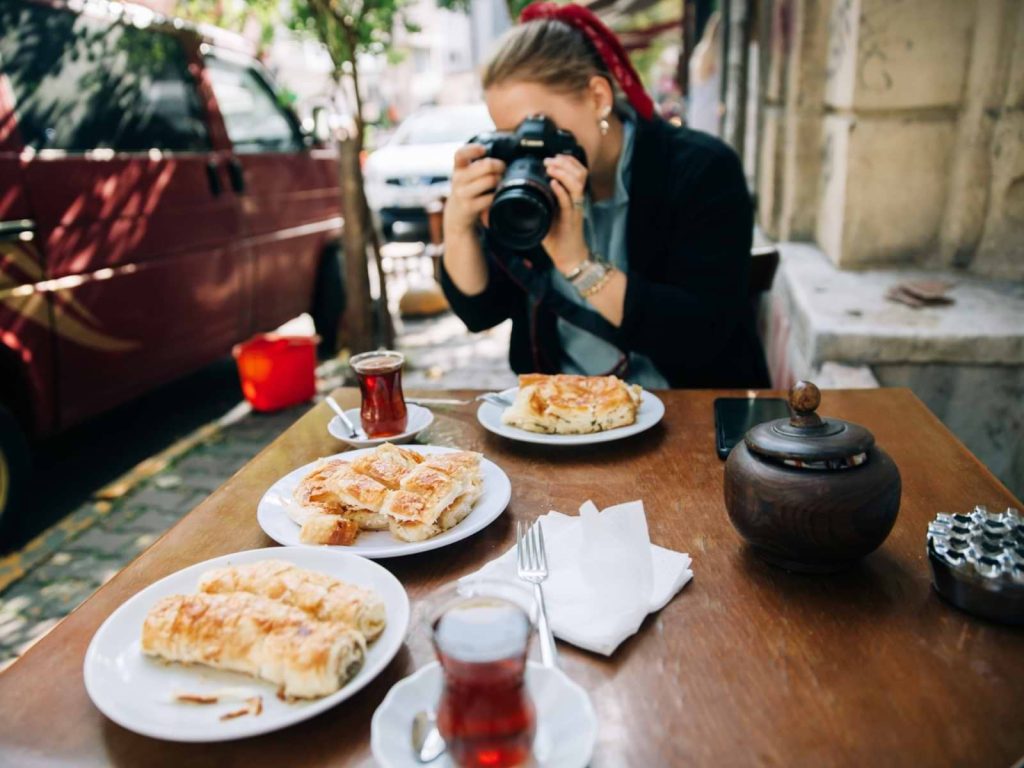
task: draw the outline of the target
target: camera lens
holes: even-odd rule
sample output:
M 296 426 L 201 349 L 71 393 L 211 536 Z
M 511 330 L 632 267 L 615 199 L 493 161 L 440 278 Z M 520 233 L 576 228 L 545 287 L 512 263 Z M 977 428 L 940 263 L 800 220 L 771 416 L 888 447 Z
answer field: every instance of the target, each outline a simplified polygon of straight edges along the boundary
M 533 157 L 515 159 L 509 166 L 497 189 L 489 214 L 489 223 L 493 236 L 503 245 L 514 250 L 526 250 L 537 246 L 549 231 L 556 205 L 541 159 Z

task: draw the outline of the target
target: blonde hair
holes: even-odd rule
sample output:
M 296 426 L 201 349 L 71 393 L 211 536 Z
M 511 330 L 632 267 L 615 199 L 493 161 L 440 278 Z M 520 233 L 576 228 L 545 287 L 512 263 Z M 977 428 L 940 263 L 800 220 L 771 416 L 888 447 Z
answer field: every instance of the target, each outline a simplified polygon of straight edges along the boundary
M 494 85 L 515 81 L 537 83 L 557 91 L 568 93 L 579 93 L 587 87 L 593 76 L 604 77 L 611 85 L 616 102 L 622 97 L 618 85 L 596 51 L 583 34 L 568 24 L 554 19 L 536 19 L 513 27 L 505 33 L 483 69 L 482 84 L 485 90 Z

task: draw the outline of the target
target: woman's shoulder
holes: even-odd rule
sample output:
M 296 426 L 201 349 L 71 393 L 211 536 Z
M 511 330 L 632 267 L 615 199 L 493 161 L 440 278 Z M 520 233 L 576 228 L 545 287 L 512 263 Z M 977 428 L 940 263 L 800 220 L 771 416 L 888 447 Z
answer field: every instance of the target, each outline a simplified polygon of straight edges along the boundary
M 736 185 L 745 191 L 746 185 L 741 163 L 735 151 L 723 141 L 709 134 L 679 125 L 674 125 L 660 118 L 656 117 L 649 120 L 639 120 L 637 124 L 637 153 L 634 161 L 644 170 L 640 172 L 652 179 L 660 176 L 671 186 L 676 187 L 700 180 L 702 188 L 710 176 L 719 185 Z
M 676 125 L 660 118 L 656 117 L 649 120 L 639 120 L 638 127 L 640 135 L 664 147 L 663 161 L 667 160 L 674 165 L 686 163 L 710 164 L 731 163 L 739 164 L 739 159 L 735 151 L 721 139 L 704 132 L 691 129 L 683 125 Z

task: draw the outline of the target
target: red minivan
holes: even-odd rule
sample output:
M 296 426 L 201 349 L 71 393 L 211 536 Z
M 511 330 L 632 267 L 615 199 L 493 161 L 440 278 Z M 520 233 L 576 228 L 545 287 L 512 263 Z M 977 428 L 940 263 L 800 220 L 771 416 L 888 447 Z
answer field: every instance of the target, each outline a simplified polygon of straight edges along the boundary
M 32 0 L 0 1 L 0 530 L 9 525 L 27 477 L 29 444 L 224 356 L 236 342 L 309 311 L 328 346 L 336 336 L 344 301 L 340 262 L 340 198 L 336 155 L 303 133 L 293 113 L 283 107 L 262 65 L 230 44 L 235 38 L 217 30 L 197 29 L 133 6 L 91 2 L 75 6 Z

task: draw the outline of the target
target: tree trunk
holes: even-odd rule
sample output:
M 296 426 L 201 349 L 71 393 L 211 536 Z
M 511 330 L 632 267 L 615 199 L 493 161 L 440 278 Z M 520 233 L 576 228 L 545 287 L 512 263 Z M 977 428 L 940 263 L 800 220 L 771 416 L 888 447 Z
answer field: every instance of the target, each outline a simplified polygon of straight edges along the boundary
M 373 349 L 375 345 L 373 326 L 373 309 L 369 281 L 365 202 L 362 192 L 359 165 L 358 140 L 354 137 L 347 137 L 339 143 L 339 168 L 344 220 L 343 243 L 345 258 L 347 305 L 342 331 L 343 345 L 348 347 L 353 354 Z
M 378 326 L 381 344 L 389 348 L 394 346 L 395 338 L 394 328 L 390 314 L 386 277 L 383 268 L 379 240 L 365 193 L 365 187 L 359 155 L 362 153 L 365 128 L 363 117 L 363 108 L 357 59 L 354 32 L 350 28 L 345 30 L 348 36 L 349 48 L 354 53 L 350 61 L 352 82 L 356 105 L 357 161 L 354 167 L 358 180 L 358 187 L 363 208 L 363 227 L 367 237 L 367 243 L 373 255 L 380 288 L 380 301 L 377 307 Z

